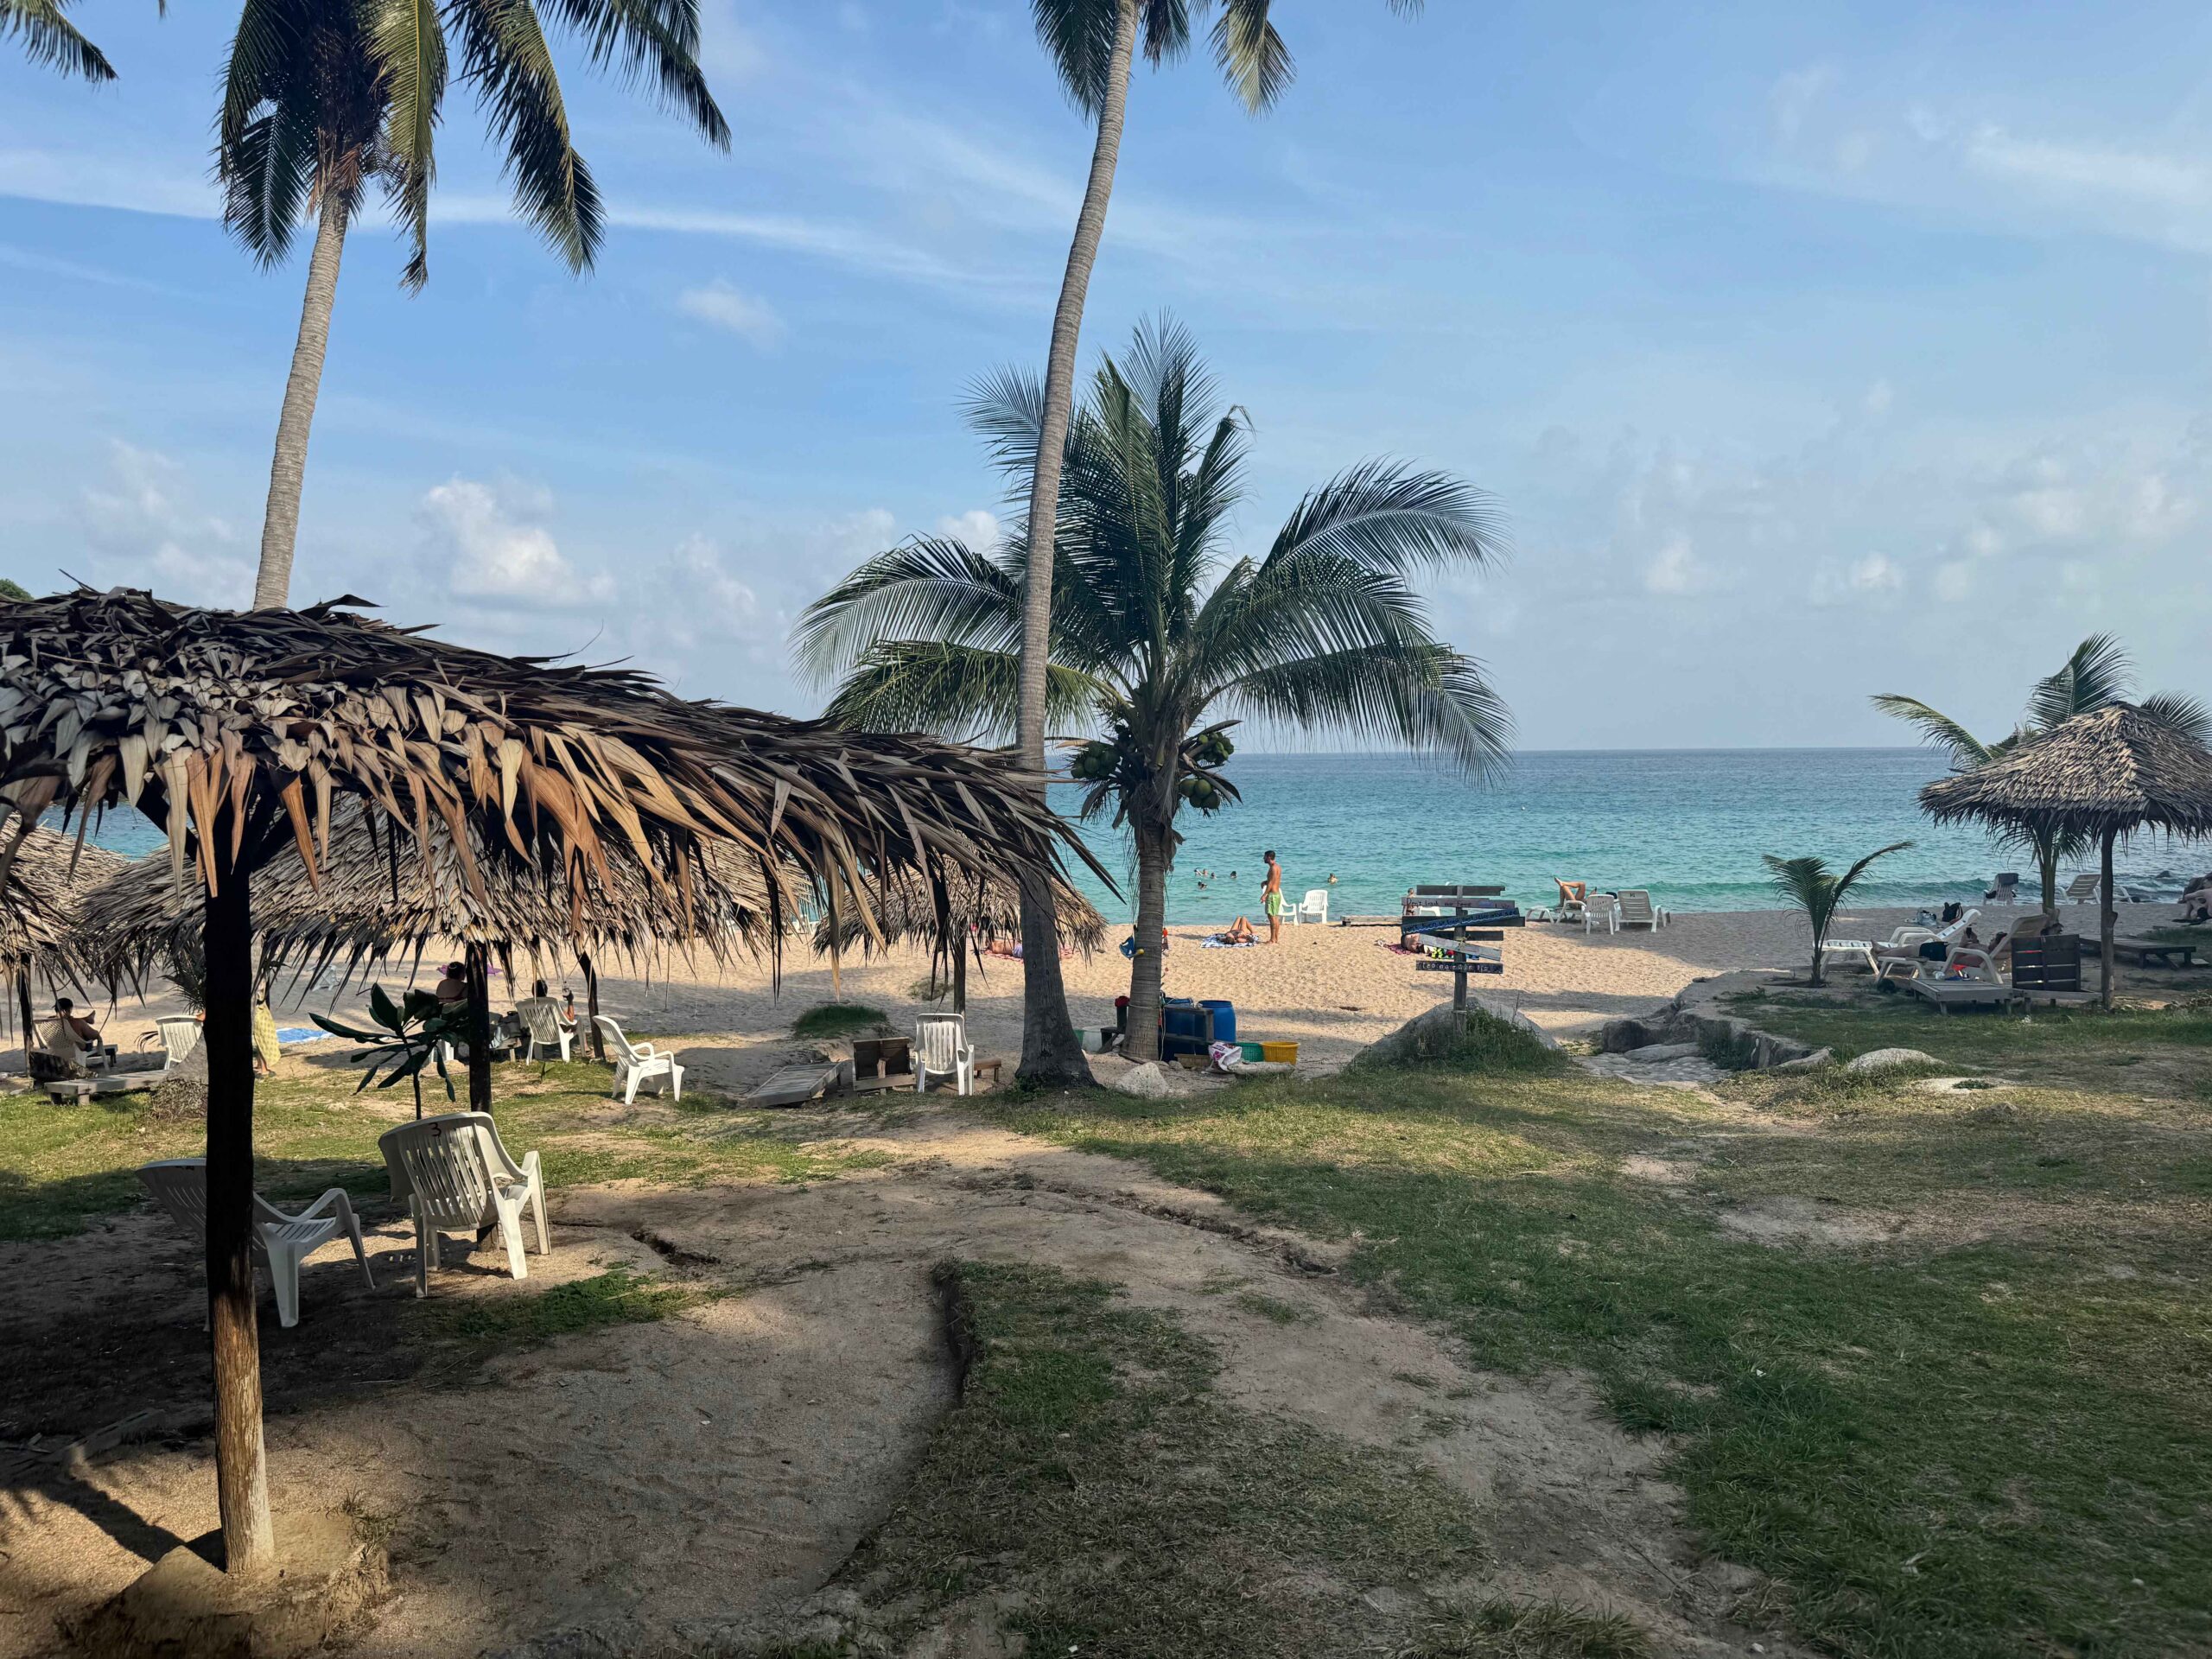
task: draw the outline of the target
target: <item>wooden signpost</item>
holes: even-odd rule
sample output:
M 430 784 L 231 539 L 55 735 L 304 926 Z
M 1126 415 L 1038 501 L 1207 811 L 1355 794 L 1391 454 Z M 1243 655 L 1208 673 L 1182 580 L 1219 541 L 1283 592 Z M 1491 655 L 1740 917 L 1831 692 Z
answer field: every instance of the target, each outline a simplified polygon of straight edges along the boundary
M 1402 906 L 1401 944 L 1418 944 L 1435 955 L 1415 963 L 1416 971 L 1450 972 L 1454 976 L 1453 1008 L 1463 1013 L 1468 1008 L 1467 976 L 1503 974 L 1503 929 L 1524 925 L 1517 906 L 1503 899 L 1503 887 L 1497 886 L 1416 886 L 1406 896 Z

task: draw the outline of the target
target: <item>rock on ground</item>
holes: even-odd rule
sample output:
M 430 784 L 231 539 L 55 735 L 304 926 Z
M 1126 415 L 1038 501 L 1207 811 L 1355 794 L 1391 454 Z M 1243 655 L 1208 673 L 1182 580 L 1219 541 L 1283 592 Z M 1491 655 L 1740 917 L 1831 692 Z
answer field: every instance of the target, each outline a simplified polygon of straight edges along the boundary
M 1845 1063 L 1844 1071 L 1860 1074 L 1911 1066 L 1926 1065 L 1934 1066 L 1941 1064 L 1935 1057 L 1919 1050 L 1904 1047 L 1888 1047 L 1868 1052 Z

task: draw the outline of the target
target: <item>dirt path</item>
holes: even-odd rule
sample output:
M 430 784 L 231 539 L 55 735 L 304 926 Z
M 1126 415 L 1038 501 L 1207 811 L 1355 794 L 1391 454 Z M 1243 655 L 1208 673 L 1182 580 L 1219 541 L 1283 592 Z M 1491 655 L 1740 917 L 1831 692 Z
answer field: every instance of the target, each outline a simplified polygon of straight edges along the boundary
M 1478 1503 L 1497 1554 L 1491 1587 L 1632 1614 L 1670 1655 L 1751 1654 L 1752 1637 L 1724 1619 L 1748 1575 L 1698 1558 L 1680 1530 L 1677 1493 L 1654 1474 L 1665 1447 L 1613 1428 L 1580 1382 L 1561 1375 L 1533 1385 L 1465 1370 L 1440 1336 L 1370 1312 L 1334 1271 L 1343 1250 L 1246 1223 L 1211 1196 L 1161 1184 L 1130 1165 L 1074 1153 L 935 1110 L 859 1142 L 892 1155 L 885 1168 L 807 1187 L 581 1188 L 556 1195 L 556 1254 L 533 1274 L 582 1275 L 608 1263 L 653 1263 L 709 1286 L 741 1290 L 659 1323 L 605 1330 L 493 1362 L 469 1388 L 386 1390 L 272 1415 L 268 1431 L 278 1506 L 349 1504 L 393 1525 L 402 1589 L 358 1652 L 466 1659 L 569 1625 L 602 1632 L 622 1652 L 689 1641 L 776 1611 L 819 1585 L 893 1502 L 954 1385 L 928 1270 L 949 1256 L 1039 1263 L 1123 1285 L 1135 1304 L 1171 1313 L 1221 1351 L 1225 1396 L 1362 1443 L 1409 1448 Z M 202 1441 L 168 1448 L 126 1447 L 82 1470 L 71 1491 L 17 1490 L 0 1500 L 0 1653 L 35 1653 L 55 1614 L 134 1575 L 150 1537 L 190 1538 L 213 1523 Z M 341 1295 L 351 1261 L 328 1252 L 310 1268 L 307 1300 Z M 504 1280 L 442 1281 L 440 1294 L 503 1294 Z M 112 1252 L 113 1239 L 36 1247 L 47 1256 Z M 402 1263 L 386 1261 L 378 1276 L 401 1295 Z M 408 1243 L 387 1228 L 377 1243 L 389 1255 Z M 312 1321 L 267 1341 L 312 1338 Z

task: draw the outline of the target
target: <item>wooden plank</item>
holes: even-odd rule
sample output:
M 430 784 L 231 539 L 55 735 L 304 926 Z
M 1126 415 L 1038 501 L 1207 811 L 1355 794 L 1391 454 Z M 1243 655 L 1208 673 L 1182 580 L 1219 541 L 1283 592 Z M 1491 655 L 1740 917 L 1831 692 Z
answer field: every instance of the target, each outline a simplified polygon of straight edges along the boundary
M 1445 885 L 1437 886 L 1417 885 L 1410 890 L 1412 895 L 1427 897 L 1433 902 L 1433 896 L 1461 896 L 1495 898 L 1502 895 L 1505 890 L 1503 886 Z
M 838 1068 L 835 1064 L 810 1064 L 782 1067 L 744 1096 L 748 1104 L 761 1106 L 792 1105 L 808 1101 L 825 1090 L 836 1077 Z
M 1481 960 L 1502 960 L 1502 952 L 1491 945 L 1471 941 L 1465 942 L 1432 938 L 1424 941 L 1422 950 Z
M 1470 961 L 1442 961 L 1422 959 L 1413 963 L 1417 971 L 1502 975 L 1504 970 L 1503 962 Z

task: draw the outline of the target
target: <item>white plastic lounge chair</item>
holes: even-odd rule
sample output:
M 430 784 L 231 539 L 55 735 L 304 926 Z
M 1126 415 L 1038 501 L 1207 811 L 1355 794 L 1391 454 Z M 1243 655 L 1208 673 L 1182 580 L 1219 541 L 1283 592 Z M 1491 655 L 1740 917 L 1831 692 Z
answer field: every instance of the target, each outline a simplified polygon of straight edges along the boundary
M 2102 877 L 2099 872 L 2083 872 L 2075 876 L 2062 896 L 2064 899 L 2078 904 L 2088 903 L 2096 899 Z
M 957 1094 L 966 1096 L 973 1093 L 975 1049 L 966 1039 L 963 1016 L 927 1014 L 918 1017 L 912 1058 L 916 1092 L 925 1092 L 931 1076 L 954 1077 Z
M 1555 876 L 1551 878 L 1558 889 L 1559 899 L 1556 909 L 1556 919 L 1561 922 L 1585 921 L 1587 906 L 1586 894 L 1586 883 L 1568 881 Z
M 1656 931 L 1670 919 L 1669 913 L 1654 906 L 1648 890 L 1624 889 L 1618 894 L 1618 927 L 1643 926 Z
M 2016 872 L 2001 872 L 1995 874 L 1993 886 L 1984 893 L 1984 902 L 1990 902 L 2013 905 L 2022 902 L 2019 887 L 2019 874 Z
M 166 1069 L 173 1070 L 200 1046 L 203 1033 L 201 1022 L 192 1016 L 162 1016 L 156 1020 L 156 1033 L 166 1054 Z
M 1308 923 L 1325 925 L 1327 918 L 1329 895 L 1326 888 L 1307 890 L 1298 906 L 1287 908 L 1285 919 L 1295 923 Z
M 375 1288 L 359 1224 L 346 1190 L 333 1186 L 298 1214 L 288 1214 L 256 1194 L 253 1198 L 253 1253 L 268 1265 L 283 1328 L 298 1325 L 300 1265 L 315 1249 L 343 1234 L 349 1241 L 368 1288 Z M 141 1167 L 137 1173 L 155 1200 L 188 1235 L 205 1243 L 207 1223 L 207 1179 L 205 1159 L 189 1158 L 155 1162 Z
M 525 1058 L 542 1058 L 544 1051 L 557 1050 L 560 1059 L 569 1061 L 575 1033 L 573 1027 L 563 1024 L 558 1004 L 550 998 L 532 998 L 520 1001 L 515 1006 L 526 1033 Z
M 429 1273 L 442 1232 L 468 1232 L 496 1224 L 506 1250 L 511 1274 L 517 1281 L 527 1278 L 523 1216 L 525 1208 L 533 1211 L 539 1254 L 550 1253 L 544 1195 L 538 1154 L 533 1149 L 518 1165 L 500 1141 L 491 1116 L 472 1112 L 444 1115 L 397 1126 L 378 1138 L 390 1172 L 394 1201 L 404 1205 L 416 1225 L 417 1297 L 427 1296 Z
M 614 1059 L 614 1091 L 623 1096 L 626 1104 L 633 1104 L 639 1083 L 657 1077 L 667 1078 L 674 1099 L 680 1101 L 684 1068 L 676 1062 L 672 1053 L 660 1052 L 650 1042 L 631 1043 L 613 1020 L 603 1015 L 595 1018 L 595 1024 Z

